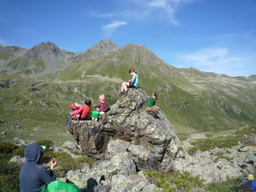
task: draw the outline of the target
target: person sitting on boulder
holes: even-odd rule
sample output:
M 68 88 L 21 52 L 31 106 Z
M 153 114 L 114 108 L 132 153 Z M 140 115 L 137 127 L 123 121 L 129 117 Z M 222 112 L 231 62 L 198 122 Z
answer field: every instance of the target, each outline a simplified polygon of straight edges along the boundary
M 136 71 L 132 69 L 129 70 L 130 75 L 134 76 L 131 78 L 133 79 L 126 81 L 128 82 L 123 82 L 122 85 L 121 90 L 121 94 L 127 94 L 127 87 L 130 88 L 136 88 L 136 87 L 138 84 L 139 79 L 138 75 Z
M 90 99 L 86 99 L 85 101 L 85 105 L 82 105 L 78 110 L 71 113 L 69 114 L 71 115 L 80 114 L 80 115 L 79 119 L 82 120 L 86 120 L 87 116 L 88 115 L 90 111 L 91 101 Z
M 146 111 L 151 113 L 153 117 L 156 117 L 156 114 L 154 114 L 160 110 L 160 108 L 154 104 L 156 104 L 157 96 L 157 94 L 156 93 L 152 93 L 152 96 L 148 98 L 147 97 L 146 103 L 146 107 L 145 109 Z
M 51 159 L 51 163 L 50 168 L 51 170 L 49 174 L 46 169 L 42 164 L 44 163 L 45 159 L 43 156 L 44 152 L 44 148 L 43 147 L 36 144 L 29 144 L 25 149 L 25 154 L 26 162 L 21 168 L 19 176 L 20 182 L 20 192 L 40 192 L 46 183 L 47 184 L 48 184 L 56 179 L 56 176 L 54 171 L 54 167 L 55 167 L 57 162 Z
M 99 99 L 100 103 L 98 105 L 94 105 L 94 106 L 101 116 L 103 116 L 108 109 L 108 104 L 105 99 L 105 97 L 102 93 L 102 95 L 100 95 Z M 95 118 L 92 118 L 92 120 L 96 121 L 99 119 Z

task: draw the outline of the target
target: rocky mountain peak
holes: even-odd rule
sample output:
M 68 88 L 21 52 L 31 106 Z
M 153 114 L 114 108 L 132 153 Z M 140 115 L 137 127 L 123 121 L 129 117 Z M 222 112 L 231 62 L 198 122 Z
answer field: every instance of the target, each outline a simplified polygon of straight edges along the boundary
M 256 81 L 256 75 L 254 74 L 255 75 L 251 75 L 247 78 L 252 81 Z
M 68 59 L 68 62 L 78 62 L 82 60 L 97 58 L 97 57 L 106 55 L 111 52 L 116 50 L 121 46 L 119 46 L 114 42 L 108 39 L 106 40 L 102 40 L 98 43 L 90 48 L 80 53 L 73 56 Z
M 57 55 L 62 53 L 59 47 L 58 47 L 52 42 L 47 41 L 46 43 L 43 42 L 38 44 L 31 49 L 30 52 L 34 52 L 36 54 L 40 54 L 53 55 L 53 54 L 57 56 Z

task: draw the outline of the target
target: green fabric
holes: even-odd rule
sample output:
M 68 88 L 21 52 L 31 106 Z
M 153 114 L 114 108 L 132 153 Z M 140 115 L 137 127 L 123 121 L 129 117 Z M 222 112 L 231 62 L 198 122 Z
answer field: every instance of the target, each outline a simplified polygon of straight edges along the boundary
M 45 184 L 42 189 L 41 192 L 47 192 L 47 185 Z
M 80 189 L 75 185 L 70 183 L 66 183 L 61 181 L 55 181 L 51 182 L 49 185 L 48 183 L 47 190 L 46 192 L 80 192 Z
M 146 103 L 146 107 L 153 107 L 156 103 L 156 99 L 152 98 L 154 97 L 149 97 L 148 99 L 147 97 Z
M 99 116 L 99 112 L 97 111 L 92 111 L 91 118 L 97 118 L 98 120 Z

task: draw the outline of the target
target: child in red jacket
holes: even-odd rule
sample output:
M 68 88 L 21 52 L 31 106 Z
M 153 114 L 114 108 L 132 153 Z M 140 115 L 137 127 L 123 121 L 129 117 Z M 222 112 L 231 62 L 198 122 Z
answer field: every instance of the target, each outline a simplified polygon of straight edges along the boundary
M 78 110 L 71 113 L 70 114 L 70 115 L 79 114 L 80 114 L 80 120 L 86 120 L 86 118 L 90 111 L 91 101 L 90 99 L 86 99 L 85 101 L 85 105 L 81 106 Z

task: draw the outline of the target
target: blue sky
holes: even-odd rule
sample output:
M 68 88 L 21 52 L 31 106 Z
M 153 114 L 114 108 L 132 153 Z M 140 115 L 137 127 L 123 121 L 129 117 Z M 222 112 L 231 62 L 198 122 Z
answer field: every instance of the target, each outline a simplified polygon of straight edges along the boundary
M 65 0 L 0 0 L 0 44 L 9 45 L 14 45 L 26 48 L 31 48 L 38 43 L 49 41 L 54 42 L 58 47 L 75 52 L 80 52 L 86 50 L 100 41 L 100 40 L 109 39 L 121 46 L 131 43 L 144 45 L 166 62 L 176 67 L 182 68 L 193 67 L 202 71 L 214 72 L 220 74 L 226 74 L 232 76 L 248 76 L 252 74 L 256 74 L 256 0 L 106 0 L 96 0 L 92 1 L 86 0 L 75 0 L 71 1 Z

